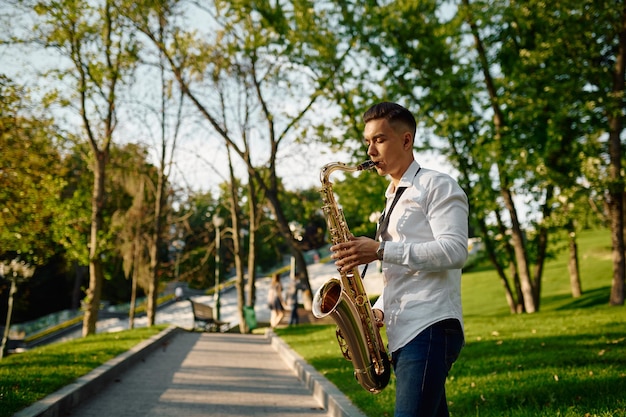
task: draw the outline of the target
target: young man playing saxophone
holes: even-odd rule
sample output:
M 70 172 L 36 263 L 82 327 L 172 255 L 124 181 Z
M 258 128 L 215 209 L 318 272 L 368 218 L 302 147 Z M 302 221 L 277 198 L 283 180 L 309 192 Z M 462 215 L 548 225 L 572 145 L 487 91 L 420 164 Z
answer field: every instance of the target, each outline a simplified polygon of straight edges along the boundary
M 336 266 L 343 271 L 380 259 L 382 263 L 384 285 L 382 293 L 372 308 L 379 326 L 385 325 L 396 379 L 395 417 L 436 417 L 449 416 L 445 391 L 446 378 L 464 343 L 460 285 L 461 269 L 467 257 L 468 227 L 468 203 L 466 195 L 457 183 L 448 175 L 421 167 L 414 159 L 413 146 L 416 129 L 415 119 L 408 110 L 398 104 L 385 102 L 373 106 L 362 116 L 365 124 L 364 136 L 370 158 L 375 162 L 378 174 L 389 176 L 391 181 L 385 193 L 387 202 L 383 221 L 379 222 L 380 241 L 364 237 L 355 237 L 351 240 L 331 247 Z

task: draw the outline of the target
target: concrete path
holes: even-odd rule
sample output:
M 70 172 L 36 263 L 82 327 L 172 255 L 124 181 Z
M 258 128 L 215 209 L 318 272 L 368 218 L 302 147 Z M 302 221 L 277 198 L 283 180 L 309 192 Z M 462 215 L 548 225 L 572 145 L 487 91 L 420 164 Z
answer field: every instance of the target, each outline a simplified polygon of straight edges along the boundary
M 164 349 L 156 350 L 145 359 L 118 377 L 116 381 L 106 386 L 96 397 L 72 411 L 70 415 L 76 417 L 100 417 L 104 416 L 129 417 L 149 416 L 153 417 L 238 416 L 325 416 L 329 415 L 313 397 L 310 392 L 281 358 L 265 337 L 252 335 L 180 332 Z

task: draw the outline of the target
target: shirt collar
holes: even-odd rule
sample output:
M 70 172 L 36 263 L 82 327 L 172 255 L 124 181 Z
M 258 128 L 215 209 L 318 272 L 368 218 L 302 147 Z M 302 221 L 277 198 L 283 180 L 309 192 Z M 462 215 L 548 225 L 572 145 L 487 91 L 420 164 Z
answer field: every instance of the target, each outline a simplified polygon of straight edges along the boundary
M 409 187 L 413 184 L 413 180 L 421 167 L 417 161 L 413 160 L 402 176 L 398 184 L 398 187 Z M 394 196 L 396 189 L 391 181 L 385 193 L 386 197 Z

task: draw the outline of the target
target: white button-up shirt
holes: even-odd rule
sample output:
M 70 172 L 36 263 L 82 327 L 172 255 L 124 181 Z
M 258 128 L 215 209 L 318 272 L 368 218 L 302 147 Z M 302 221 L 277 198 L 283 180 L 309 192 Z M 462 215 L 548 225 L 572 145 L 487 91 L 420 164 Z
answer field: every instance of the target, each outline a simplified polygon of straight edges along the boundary
M 456 181 L 446 174 L 420 167 L 414 160 L 399 182 L 398 187 L 407 186 L 390 215 L 388 229 L 382 233 L 381 239 L 386 241 L 382 266 L 384 285 L 382 293 L 373 307 L 383 311 L 390 351 L 394 352 L 405 345 L 427 327 L 442 320 L 452 318 L 457 319 L 463 324 L 460 286 L 461 270 L 468 256 L 468 198 Z M 391 183 L 386 191 L 387 213 L 395 194 L 395 187 Z

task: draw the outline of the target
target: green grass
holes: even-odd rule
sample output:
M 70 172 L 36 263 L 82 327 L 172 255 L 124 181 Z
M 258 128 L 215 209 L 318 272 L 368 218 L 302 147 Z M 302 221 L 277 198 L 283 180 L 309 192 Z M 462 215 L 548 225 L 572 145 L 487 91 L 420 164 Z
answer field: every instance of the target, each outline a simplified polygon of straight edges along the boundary
M 99 334 L 80 339 L 43 346 L 21 354 L 10 355 L 0 361 L 0 417 L 7 417 L 65 386 L 111 359 L 125 352 L 142 341 L 149 338 L 165 329 L 166 325 L 160 325 L 147 328 L 142 328 L 114 333 Z
M 560 254 L 546 265 L 540 311 L 534 314 L 510 315 L 501 284 L 493 271 L 486 269 L 464 274 L 462 287 L 466 330 L 466 345 L 451 372 L 446 386 L 451 415 L 455 417 L 523 417 L 552 416 L 613 417 L 626 416 L 626 307 L 608 307 L 611 278 L 610 241 L 606 230 L 582 233 L 579 241 L 583 296 L 577 299 L 571 298 L 565 253 Z M 395 381 L 393 375 L 388 387 L 378 395 L 370 395 L 358 385 L 352 376 L 352 364 L 341 357 L 334 334 L 334 326 L 300 326 L 277 330 L 278 334 L 295 350 L 342 391 L 369 417 L 393 416 Z
M 467 323 L 467 344 L 459 361 L 454 367 L 447 386 L 454 416 L 626 416 L 626 311 L 622 308 L 602 306 L 589 308 L 544 312 L 523 316 L 470 318 Z

